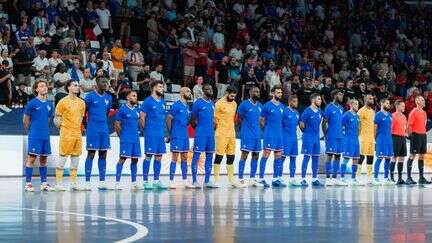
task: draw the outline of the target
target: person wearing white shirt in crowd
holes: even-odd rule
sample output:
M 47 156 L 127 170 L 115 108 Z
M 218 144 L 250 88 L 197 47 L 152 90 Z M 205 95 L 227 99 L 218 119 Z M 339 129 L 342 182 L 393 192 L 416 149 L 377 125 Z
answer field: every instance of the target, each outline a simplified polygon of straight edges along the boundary
M 134 83 L 135 81 L 136 83 L 138 74 L 142 72 L 144 63 L 144 59 L 143 55 L 140 51 L 141 46 L 137 43 L 136 42 L 133 46 L 132 50 L 128 52 L 127 58 L 129 74 L 129 75 Z
M 235 46 L 230 50 L 229 55 L 231 57 L 235 58 L 237 60 L 242 60 L 243 56 L 243 54 L 242 49 L 241 49 L 239 44 L 237 42 L 233 45 Z
M 281 80 L 282 68 L 278 66 L 274 66 L 273 69 L 266 73 L 266 80 L 268 87 L 269 91 L 270 90 L 276 85 L 281 85 Z
M 67 94 L 67 93 L 64 88 L 64 86 L 71 78 L 69 74 L 69 73 L 66 72 L 66 68 L 65 64 L 61 63 L 62 64 L 59 64 L 53 77 L 53 81 L 58 89 L 57 88 L 57 93 L 63 93 Z
M 83 73 L 83 79 L 79 81 L 81 93 L 81 97 L 84 99 L 86 95 L 94 90 L 95 90 L 96 84 L 95 80 L 92 78 L 91 73 L 89 68 L 86 68 Z
M 108 42 L 110 38 L 113 31 L 112 26 L 111 15 L 110 10 L 107 9 L 105 1 L 101 1 L 99 6 L 100 7 L 96 9 L 96 13 L 97 13 L 99 18 L 98 20 L 98 24 L 102 31 L 102 32 L 98 37 L 99 42 L 104 42 L 102 41 Z
M 40 50 L 38 54 L 39 54 L 38 56 L 33 59 L 33 63 L 32 68 L 33 72 L 37 73 L 35 74 L 42 72 L 42 70 L 46 67 L 44 66 L 49 66 L 49 62 L 47 58 L 46 59 L 46 54 L 47 54 L 45 50 Z
M 36 36 L 34 38 L 34 45 L 37 46 L 41 44 L 45 41 L 45 37 L 43 36 L 44 34 L 42 29 L 37 29 L 36 32 Z
M 217 25 L 216 27 L 216 31 L 213 36 L 213 39 L 212 39 L 216 49 L 223 49 L 225 45 L 225 37 L 222 30 L 222 26 L 221 25 Z
M 114 71 L 114 67 L 112 61 L 110 59 L 110 53 L 108 51 L 104 51 L 102 55 L 102 58 L 104 59 L 101 60 L 103 65 L 102 66 L 103 70 L 106 72 L 109 77 L 113 77 L 117 75 L 112 71 Z
M 12 59 L 9 55 L 9 53 L 8 49 L 2 49 L 1 52 L 0 59 L 0 63 L 1 63 L 5 60 L 9 61 L 8 62 L 8 67 L 6 68 L 13 69 L 13 63 Z
M 150 79 L 153 81 L 165 81 L 164 77 L 162 73 L 163 68 L 162 64 L 158 64 L 155 68 L 155 70 L 150 73 Z
M 39 28 L 42 32 L 42 35 L 44 35 L 48 29 L 48 21 L 44 15 L 45 15 L 44 9 L 39 9 L 37 12 L 37 14 L 31 21 L 32 26 L 34 30 L 38 30 Z
M 51 56 L 48 61 L 49 61 L 49 65 L 52 71 L 53 72 L 54 72 L 58 65 L 62 63 L 63 65 L 63 62 L 60 56 L 60 55 L 57 50 L 53 50 Z
M 204 96 L 203 89 L 202 91 L 203 81 L 204 81 L 202 76 L 198 76 L 197 78 L 196 76 L 196 83 L 193 88 L 193 95 L 194 101 L 200 98 L 203 98 Z

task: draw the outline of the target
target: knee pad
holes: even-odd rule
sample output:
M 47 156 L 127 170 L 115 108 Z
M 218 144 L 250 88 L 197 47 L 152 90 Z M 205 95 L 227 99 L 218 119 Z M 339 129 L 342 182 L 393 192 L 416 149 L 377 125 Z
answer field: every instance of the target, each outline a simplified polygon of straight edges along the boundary
M 373 163 L 373 156 L 367 156 L 366 158 L 367 164 L 372 165 Z
M 223 157 L 222 155 L 218 155 L 216 154 L 214 162 L 216 164 L 221 164 Z
M 66 156 L 60 156 L 59 160 L 57 162 L 56 167 L 59 168 L 64 168 L 65 164 L 66 164 L 67 158 Z
M 232 165 L 234 163 L 235 155 L 227 155 L 227 165 Z
M 71 156 L 71 164 L 70 168 L 73 169 L 78 169 L 79 159 L 79 157 L 77 156 Z

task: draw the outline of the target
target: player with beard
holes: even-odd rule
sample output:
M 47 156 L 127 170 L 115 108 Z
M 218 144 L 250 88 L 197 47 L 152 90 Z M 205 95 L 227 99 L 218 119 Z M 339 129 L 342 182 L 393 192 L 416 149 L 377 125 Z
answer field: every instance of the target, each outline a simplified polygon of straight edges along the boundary
M 326 106 L 323 116 L 322 129 L 325 137 L 326 147 L 327 160 L 325 165 L 326 179 L 325 186 L 331 186 L 338 185 L 345 186 L 348 184 L 343 181 L 337 181 L 337 176 L 340 166 L 340 156 L 342 152 L 343 148 L 343 136 L 342 127 L 343 107 L 340 105 L 343 101 L 344 95 L 341 91 L 336 89 L 331 92 L 332 102 Z M 333 174 L 331 179 L 331 169 L 333 170 Z M 333 166 L 331 165 L 333 157 Z
M 259 101 L 260 97 L 260 89 L 255 86 L 249 90 L 249 99 L 242 101 L 239 107 L 237 112 L 238 116 L 238 122 L 240 125 L 241 153 L 241 157 L 239 163 L 239 184 L 242 185 L 247 184 L 243 178 L 245 165 L 248 156 L 250 152 L 252 155 L 250 167 L 250 185 L 257 187 L 263 186 L 255 179 L 258 163 L 259 154 L 262 150 L 261 133 L 260 123 L 259 122 L 262 109 L 262 105 Z
M 80 87 L 78 81 L 69 80 L 65 85 L 65 89 L 68 93 L 68 95 L 60 100 L 56 107 L 54 122 L 56 126 L 60 128 L 59 151 L 60 158 L 57 163 L 56 168 L 56 191 L 63 191 L 67 190 L 62 186 L 64 168 L 68 156 L 70 156 L 71 163 L 70 164 L 70 174 L 71 190 L 78 190 L 76 183 L 77 173 L 79 161 L 79 157 L 82 153 L 82 146 L 81 125 L 85 112 L 85 104 L 83 100 L 79 98 Z
M 205 170 L 204 187 L 209 188 L 215 188 L 218 186 L 210 181 L 210 177 L 212 169 L 213 154 L 215 150 L 214 113 L 214 104 L 212 100 L 213 96 L 213 87 L 206 83 L 203 87 L 203 98 L 199 98 L 193 103 L 191 117 L 191 125 L 195 128 L 194 151 L 191 167 L 192 175 L 192 184 L 197 185 L 197 177 L 198 163 L 201 153 L 205 152 L 205 162 L 204 166 Z
M 373 159 L 374 155 L 375 137 L 375 131 L 374 120 L 375 112 L 373 107 L 374 105 L 374 99 L 372 95 L 369 94 L 365 96 L 364 103 L 365 104 L 358 112 L 360 120 L 359 138 L 360 146 L 360 157 L 358 170 L 357 177 L 361 176 L 362 170 L 362 164 L 364 159 L 366 158 L 366 165 L 368 181 L 368 185 L 372 183 Z
M 300 115 L 298 111 L 296 110 L 298 106 L 298 99 L 296 95 L 291 95 L 289 98 L 289 105 L 284 111 L 282 120 L 283 128 L 283 136 L 284 154 L 281 161 L 285 161 L 285 158 L 288 157 L 290 158 L 289 167 L 289 172 L 290 176 L 289 183 L 290 186 L 300 186 L 300 182 L 295 179 L 296 165 L 296 159 L 298 155 L 298 144 L 297 129 L 299 122 Z
M 305 181 L 308 164 L 311 157 L 312 159 L 312 178 L 313 176 L 312 186 L 318 187 L 323 185 L 317 178 L 319 162 L 320 148 L 320 126 L 322 118 L 322 112 L 319 107 L 320 107 L 322 101 L 319 94 L 313 93 L 310 98 L 311 104 L 309 107 L 305 109 L 300 118 L 300 122 L 299 127 L 303 131 L 302 140 L 302 152 L 304 156 L 302 163 L 302 178 L 301 185 L 307 187 L 309 184 Z
M 389 113 L 390 109 L 390 103 L 388 99 L 381 99 L 380 103 L 381 109 L 380 111 L 376 113 L 374 120 L 376 133 L 376 154 L 377 158 L 374 165 L 374 180 L 372 184 L 376 186 L 383 185 L 378 178 L 379 173 L 380 165 L 384 158 L 384 185 L 394 185 L 394 183 L 388 178 L 389 174 L 390 160 L 393 155 L 393 148 L 391 132 L 392 118 L 391 114 Z
M 88 154 L 85 163 L 85 190 L 91 190 L 90 178 L 92 170 L 93 160 L 97 150 L 98 152 L 99 185 L 98 190 L 105 190 L 109 188 L 105 185 L 106 163 L 107 150 L 110 149 L 110 141 L 108 123 L 108 113 L 112 105 L 112 97 L 106 91 L 108 88 L 108 80 L 103 77 L 98 77 L 96 80 L 96 90 L 86 95 L 85 100 L 86 107 L 88 114 L 88 119 L 86 131 L 86 141 Z
M 170 149 L 172 153 L 172 160 L 170 164 L 170 168 L 169 175 L 170 182 L 169 187 L 173 189 L 177 187 L 174 184 L 174 178 L 176 170 L 176 166 L 178 157 L 180 154 L 181 161 L 180 165 L 181 169 L 181 173 L 183 182 L 183 186 L 190 188 L 199 188 L 198 183 L 187 185 L 187 156 L 190 148 L 189 141 L 188 130 L 188 126 L 190 118 L 190 112 L 188 102 L 192 102 L 193 98 L 191 91 L 188 87 L 182 87 L 180 90 L 180 99 L 173 104 L 169 113 L 167 117 L 167 129 L 169 133 L 167 140 L 170 141 Z
M 282 97 L 282 89 L 280 85 L 276 85 L 271 89 L 272 99 L 265 104 L 261 113 L 260 121 L 260 125 L 264 130 L 263 139 L 264 149 L 260 164 L 260 169 L 259 173 L 260 181 L 264 188 L 268 188 L 269 184 L 264 180 L 266 162 L 272 151 L 274 153 L 273 172 L 273 176 L 272 187 L 286 187 L 281 175 L 283 165 L 281 156 L 282 156 L 283 145 L 282 132 L 282 117 L 284 110 L 284 106 L 280 101 Z
M 215 185 L 219 187 L 220 169 L 220 165 L 225 154 L 226 156 L 226 167 L 228 178 L 229 187 L 243 187 L 247 185 L 243 184 L 236 184 L 234 181 L 234 165 L 236 141 L 235 125 L 234 121 L 237 108 L 237 104 L 235 101 L 237 90 L 234 86 L 228 86 L 224 96 L 216 102 L 214 115 L 215 131 L 216 154 L 214 164 L 214 173 Z
M 39 157 L 39 163 L 40 161 L 39 169 L 41 181 L 41 191 L 51 191 L 56 190 L 47 183 L 47 157 L 51 152 L 49 129 L 49 121 L 53 114 L 53 105 L 47 99 L 48 87 L 46 81 L 38 80 L 33 84 L 33 93 L 37 96 L 29 101 L 24 110 L 23 123 L 25 130 L 28 131 L 28 155 L 25 170 L 26 183 L 25 187 L 25 191 L 30 192 L 34 192 L 34 189 L 31 183 L 33 168 L 36 158 Z
M 151 83 L 150 86 L 153 94 L 145 99 L 140 108 L 141 112 L 140 117 L 140 124 L 144 131 L 144 141 L 145 159 L 143 163 L 143 168 L 144 190 L 150 190 L 155 189 L 160 190 L 164 190 L 168 188 L 159 179 L 161 168 L 161 162 L 162 156 L 166 151 L 165 139 L 166 123 L 166 117 L 165 102 L 163 98 L 164 92 L 164 82 L 160 80 L 156 80 Z M 154 180 L 151 184 L 148 179 L 151 161 L 154 156 L 153 166 Z
M 117 134 L 120 138 L 120 151 L 119 160 L 116 167 L 116 184 L 115 189 L 119 190 L 121 189 L 120 185 L 119 185 L 123 167 L 123 165 L 127 159 L 131 158 L 131 163 L 130 167 L 131 173 L 132 189 L 136 190 L 141 189 L 136 183 L 137 171 L 137 166 L 138 160 L 141 156 L 140 137 L 139 123 L 140 111 L 138 107 L 137 108 L 138 98 L 136 91 L 128 91 L 127 96 L 126 94 L 127 102 L 125 105 L 121 106 L 119 110 L 116 115 L 115 122 L 115 130 Z
M 411 172 L 413 160 L 418 156 L 419 181 L 417 182 L 420 184 L 431 184 L 431 182 L 425 179 L 424 174 L 424 156 L 427 151 L 427 141 L 426 128 L 427 114 L 423 109 L 425 106 L 425 99 L 421 96 L 417 96 L 415 100 L 416 108 L 411 111 L 408 118 L 408 134 L 410 137 L 410 155 L 407 166 L 408 170 L 408 178 L 407 183 L 411 184 L 415 184 L 411 177 Z
M 405 104 L 402 100 L 397 100 L 394 105 L 396 110 L 392 115 L 392 134 L 394 158 L 390 165 L 390 178 L 394 183 L 394 172 L 397 162 L 398 178 L 397 185 L 402 185 L 406 183 L 402 178 L 403 165 L 405 158 L 407 155 L 406 137 L 407 133 L 407 118 L 403 113 L 405 110 Z

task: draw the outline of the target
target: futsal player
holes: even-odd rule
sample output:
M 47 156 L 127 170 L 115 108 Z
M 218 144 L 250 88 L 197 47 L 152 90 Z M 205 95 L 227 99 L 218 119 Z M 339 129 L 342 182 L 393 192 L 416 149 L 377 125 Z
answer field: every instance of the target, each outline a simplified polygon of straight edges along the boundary
M 250 153 L 252 154 L 250 165 L 250 185 L 256 187 L 261 187 L 262 185 L 255 178 L 257 170 L 259 154 L 262 150 L 261 133 L 260 123 L 259 122 L 262 109 L 262 105 L 259 101 L 260 97 L 260 89 L 255 86 L 249 90 L 249 99 L 242 101 L 238 108 L 237 115 L 238 113 L 238 123 L 240 124 L 241 156 L 239 163 L 239 169 L 238 173 L 240 185 L 245 185 L 247 184 L 244 178 L 244 171 L 247 158 Z
M 137 173 L 137 166 L 138 160 L 141 156 L 139 121 L 140 117 L 140 110 L 137 106 L 138 100 L 136 91 L 128 91 L 126 97 L 127 103 L 120 107 L 115 117 L 115 122 L 114 124 L 115 130 L 120 139 L 120 149 L 119 160 L 116 166 L 116 179 L 115 190 L 121 190 L 120 183 L 124 162 L 129 158 L 131 161 L 130 169 L 131 175 L 132 190 L 137 190 L 142 188 L 136 183 Z
M 375 112 L 373 108 L 374 104 L 374 99 L 372 95 L 366 95 L 364 99 L 364 105 L 358 112 L 360 120 L 359 138 L 360 146 L 360 157 L 357 177 L 361 176 L 362 170 L 362 164 L 364 159 L 366 158 L 366 167 L 368 182 L 368 184 L 372 184 L 373 160 L 374 156 L 375 136 L 375 129 L 374 122 Z
M 49 127 L 49 121 L 53 114 L 53 105 L 47 99 L 48 87 L 46 81 L 38 80 L 33 84 L 33 93 L 37 96 L 29 101 L 24 110 L 23 123 L 24 128 L 28 133 L 28 153 L 25 171 L 26 180 L 25 191 L 33 193 L 34 189 L 31 182 L 34 162 L 38 156 L 40 164 L 39 168 L 41 183 L 40 191 L 52 191 L 56 190 L 47 183 L 47 156 L 51 154 Z
M 414 184 L 411 175 L 412 164 L 414 159 L 418 158 L 419 179 L 418 184 L 432 184 L 424 176 L 424 156 L 427 151 L 427 144 L 426 125 L 427 117 L 426 113 L 423 109 L 425 106 L 425 99 L 421 96 L 417 96 L 415 100 L 416 106 L 410 113 L 408 119 L 408 134 L 410 137 L 410 156 L 408 161 L 407 168 L 408 176 L 407 183 Z
M 56 126 L 60 128 L 59 151 L 60 157 L 57 163 L 56 170 L 56 191 L 66 191 L 62 184 L 63 180 L 64 169 L 68 156 L 70 156 L 70 174 L 71 190 L 79 190 L 76 181 L 79 161 L 79 157 L 82 153 L 82 146 L 81 125 L 85 112 L 85 102 L 79 97 L 80 87 L 78 81 L 70 80 L 65 84 L 65 89 L 68 93 L 68 95 L 60 100 L 56 106 L 54 122 Z
M 198 163 L 201 153 L 205 153 L 205 162 L 204 166 L 205 170 L 204 187 L 209 188 L 217 188 L 218 185 L 213 183 L 210 179 L 212 168 L 213 153 L 215 152 L 214 113 L 214 104 L 212 100 L 213 96 L 213 87 L 206 83 L 203 87 L 203 98 L 199 98 L 193 103 L 191 115 L 191 124 L 195 129 L 195 136 L 193 149 L 194 151 L 191 167 L 192 175 L 192 184 L 197 184 L 197 175 Z
M 398 100 L 394 103 L 396 111 L 392 115 L 392 135 L 393 149 L 394 155 L 393 160 L 390 165 L 390 177 L 393 182 L 395 182 L 394 177 L 394 171 L 397 163 L 398 177 L 397 184 L 402 185 L 406 183 L 402 178 L 402 174 L 404 161 L 407 154 L 406 140 L 407 130 L 407 118 L 403 113 L 405 110 L 405 104 L 402 100 Z M 410 184 L 415 181 L 410 180 Z
M 85 190 L 91 190 L 91 186 L 90 182 L 93 160 L 97 150 L 98 152 L 99 183 L 98 188 L 100 190 L 106 190 L 108 189 L 105 183 L 107 149 L 110 149 L 110 141 L 108 123 L 108 113 L 111 108 L 112 102 L 112 98 L 106 91 L 108 88 L 108 80 L 103 77 L 98 77 L 96 80 L 96 90 L 86 95 L 84 100 L 88 114 L 88 121 L 86 131 L 86 141 L 88 154 L 85 163 Z
M 393 148 L 391 132 L 392 117 L 389 112 L 390 108 L 390 103 L 388 99 L 384 98 L 380 100 L 381 111 L 377 112 L 374 119 L 376 134 L 376 154 L 377 158 L 374 165 L 374 180 L 372 184 L 376 186 L 383 185 L 394 185 L 394 183 L 388 178 L 389 174 L 390 160 L 393 155 Z M 382 184 L 378 178 L 379 174 L 380 164 L 384 158 L 384 181 Z
M 288 108 L 284 109 L 282 121 L 283 131 L 283 154 L 282 161 L 285 161 L 286 158 L 289 157 L 289 186 L 300 186 L 300 181 L 295 179 L 296 167 L 296 159 L 298 155 L 298 144 L 297 129 L 299 122 L 300 113 L 296 110 L 298 106 L 298 97 L 295 95 L 290 95 L 288 103 L 289 103 Z
M 187 161 L 187 156 L 190 148 L 189 141 L 188 130 L 188 126 L 190 118 L 190 112 L 188 102 L 192 102 L 193 98 L 191 91 L 188 87 L 182 87 L 180 90 L 180 99 L 173 104 L 169 113 L 167 117 L 167 128 L 169 133 L 168 138 L 170 142 L 170 149 L 172 153 L 172 160 L 170 165 L 169 177 L 170 181 L 169 188 L 175 188 L 174 182 L 174 178 L 176 170 L 176 165 L 179 154 L 181 159 L 180 165 L 183 183 L 183 186 L 190 188 L 199 188 L 198 183 L 187 185 L 187 172 L 188 168 Z
M 322 101 L 319 94 L 313 93 L 310 98 L 312 104 L 301 114 L 299 126 L 303 132 L 302 139 L 302 152 L 304 156 L 302 163 L 302 178 L 301 185 L 306 187 L 309 185 L 305 179 L 308 165 L 310 159 L 312 158 L 312 186 L 320 187 L 324 185 L 317 179 L 318 172 L 320 149 L 320 126 L 322 118 L 322 112 L 319 107 L 320 107 Z
M 140 108 L 141 112 L 140 119 L 141 126 L 144 130 L 144 142 L 145 158 L 143 164 L 143 168 L 144 190 L 150 190 L 155 189 L 160 190 L 164 190 L 168 188 L 159 179 L 161 168 L 161 162 L 162 156 L 166 151 L 165 139 L 166 121 L 165 101 L 162 97 L 164 94 L 164 82 L 160 80 L 151 82 L 150 87 L 152 94 L 144 100 Z M 151 161 L 154 156 L 153 167 L 153 183 L 149 182 L 148 179 Z
M 287 186 L 283 180 L 281 172 L 283 167 L 282 160 L 283 141 L 282 138 L 282 116 L 284 111 L 284 107 L 280 100 L 282 97 L 282 89 L 280 85 L 276 85 L 271 89 L 272 99 L 265 104 L 261 113 L 260 122 L 260 126 L 264 129 L 263 140 L 264 148 L 262 157 L 260 163 L 260 169 L 259 173 L 260 181 L 264 188 L 268 188 L 270 185 L 264 180 L 266 163 L 271 153 L 273 152 L 274 159 L 273 166 L 273 176 L 272 187 L 285 187 Z
M 218 188 L 220 185 L 219 181 L 220 177 L 220 165 L 225 154 L 226 156 L 226 165 L 229 187 L 243 187 L 247 185 L 243 184 L 238 184 L 234 182 L 234 164 L 236 143 L 235 124 L 234 120 L 237 108 L 237 104 L 235 100 L 237 93 L 237 89 L 233 86 L 228 86 L 224 96 L 216 102 L 214 116 L 215 132 L 216 154 L 214 164 L 214 174 L 215 184 Z
M 344 133 L 344 144 L 343 155 L 344 159 L 341 165 L 341 179 L 344 184 L 342 185 L 346 185 L 345 175 L 348 163 L 351 158 L 352 160 L 352 164 L 351 185 L 354 186 L 360 185 L 364 185 L 357 180 L 356 177 L 358 166 L 358 161 L 360 157 L 360 147 L 358 135 L 359 131 L 360 120 L 357 112 L 359 108 L 359 102 L 355 99 L 351 99 L 349 102 L 350 110 L 344 113 L 342 120 L 342 126 Z
M 338 181 L 337 176 L 340 166 L 340 159 L 343 147 L 342 121 L 343 113 L 343 107 L 340 105 L 343 101 L 343 94 L 340 90 L 332 90 L 331 95 L 333 102 L 329 103 L 325 108 L 323 116 L 322 129 L 325 137 L 327 160 L 325 165 L 326 179 L 325 186 L 331 186 L 338 185 L 345 186 L 348 184 L 342 180 Z M 334 157 L 333 163 L 332 165 L 332 160 Z M 331 170 L 333 173 L 331 176 Z

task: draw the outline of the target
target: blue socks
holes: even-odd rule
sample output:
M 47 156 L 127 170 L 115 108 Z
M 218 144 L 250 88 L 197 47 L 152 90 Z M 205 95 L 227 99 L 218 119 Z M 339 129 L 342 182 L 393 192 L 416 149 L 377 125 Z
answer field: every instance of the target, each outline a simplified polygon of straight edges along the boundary
M 145 159 L 143 162 L 143 179 L 146 183 L 148 181 L 148 177 L 150 168 L 150 160 Z
M 33 170 L 33 167 L 27 167 L 27 165 L 25 168 L 25 172 L 26 182 L 29 183 L 31 182 Z
M 161 169 L 161 160 L 156 160 L 155 158 L 153 165 L 154 176 L 154 180 L 157 181 L 159 180 L 159 177 Z
M 169 178 L 171 182 L 172 181 L 174 180 L 174 176 L 176 171 L 176 162 L 174 161 L 173 160 L 170 164 Z
M 343 163 L 341 165 L 341 170 L 340 175 L 341 173 L 341 178 L 344 178 L 346 172 L 348 161 L 349 163 L 349 159 L 348 158 L 344 158 Z
M 384 178 L 387 179 L 388 179 L 389 174 L 390 170 L 390 158 L 385 158 L 384 163 Z
M 380 165 L 382 160 L 382 158 L 377 158 L 374 165 L 374 178 L 377 179 L 378 179 Z
M 279 176 L 280 164 L 279 166 L 280 160 L 281 159 L 274 158 L 273 165 L 273 178 L 278 178 Z
M 250 177 L 251 178 L 255 178 L 257 170 L 258 164 L 258 160 L 254 159 L 251 159 Z
M 99 181 L 105 181 L 106 167 L 106 160 L 104 159 L 98 159 L 98 163 L 99 175 Z
M 121 174 L 122 176 L 123 163 L 118 162 L 116 166 L 116 182 L 120 182 Z
M 265 174 L 265 170 L 266 164 L 268 158 L 264 157 L 262 157 L 260 161 L 260 166 L 259 164 L 260 168 L 259 175 L 260 179 L 263 179 Z
M 355 179 L 356 178 L 357 168 L 358 170 L 358 165 L 357 164 L 353 164 L 352 167 L 352 176 L 351 174 L 352 179 Z
M 308 164 L 310 157 L 309 155 L 304 155 L 302 163 L 302 168 L 301 175 L 303 179 L 304 177 L 305 179 L 306 175 Z
M 317 178 L 319 166 L 319 156 L 312 156 L 312 176 L 313 178 Z
M 194 152 L 191 165 L 192 179 L 193 183 L 197 182 L 197 173 L 198 161 L 200 156 L 200 152 Z
M 85 161 L 85 181 L 88 182 L 89 182 L 91 177 L 92 167 L 93 159 L 91 159 L 87 157 Z
M 205 164 L 205 178 L 204 183 L 209 183 L 210 179 L 211 171 L 212 171 L 212 167 L 213 153 L 206 153 Z
M 181 161 L 181 169 L 182 179 L 185 180 L 187 179 L 187 161 Z
M 340 161 L 339 159 L 335 159 L 333 162 L 333 178 L 337 178 L 337 175 L 340 168 Z
M 289 168 L 290 170 L 290 177 L 293 178 L 295 177 L 296 165 L 296 157 L 292 156 L 290 158 Z
M 284 162 L 286 157 L 281 157 L 283 158 L 279 158 L 279 177 L 282 177 L 283 175 L 283 168 Z
M 242 159 L 240 159 L 239 164 L 239 170 L 238 174 L 239 173 L 238 175 L 239 179 L 243 179 L 244 175 L 244 172 L 246 161 Z
M 330 161 L 326 161 L 325 166 L 325 168 L 326 178 L 330 178 L 331 176 L 331 166 L 332 168 L 331 163 L 331 161 L 329 160 Z
M 45 166 L 41 167 L 43 166 L 39 167 L 39 169 L 41 181 L 43 183 L 47 181 L 47 167 Z
M 130 166 L 131 172 L 131 180 L 132 182 L 136 182 L 137 172 L 137 163 L 132 162 Z

